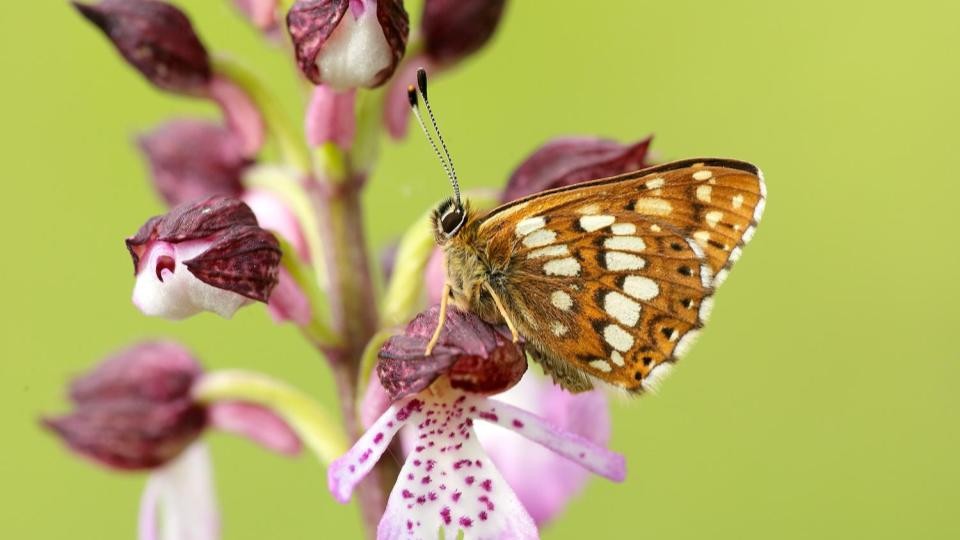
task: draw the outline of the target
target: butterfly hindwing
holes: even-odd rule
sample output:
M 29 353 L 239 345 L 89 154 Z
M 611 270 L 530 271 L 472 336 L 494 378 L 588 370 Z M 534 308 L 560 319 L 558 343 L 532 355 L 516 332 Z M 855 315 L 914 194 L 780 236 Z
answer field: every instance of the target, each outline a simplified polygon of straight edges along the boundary
M 533 354 L 562 384 L 575 391 L 590 388 L 588 376 L 634 391 L 644 390 L 665 372 L 667 366 L 686 351 L 709 314 L 716 273 L 726 273 L 752 232 L 763 205 L 763 187 L 758 172 L 748 164 L 699 159 L 537 194 L 493 210 L 479 225 L 478 240 L 485 243 L 487 256 L 508 258 L 491 263 L 505 269 L 501 277 L 505 310 L 534 349 Z

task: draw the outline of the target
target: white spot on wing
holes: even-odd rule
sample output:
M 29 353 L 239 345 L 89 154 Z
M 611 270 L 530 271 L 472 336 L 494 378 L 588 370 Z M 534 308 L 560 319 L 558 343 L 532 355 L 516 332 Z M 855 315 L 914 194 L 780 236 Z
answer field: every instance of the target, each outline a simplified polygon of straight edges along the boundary
M 648 189 L 657 189 L 663 187 L 665 184 L 665 179 L 661 177 L 657 177 L 646 182 L 645 185 Z
M 641 305 L 624 295 L 618 292 L 613 291 L 607 293 L 604 298 L 604 310 L 611 316 L 624 325 L 632 327 L 638 322 L 641 309 Z
M 627 352 L 634 345 L 634 337 L 621 327 L 615 324 L 609 324 L 604 329 L 604 338 L 611 347 L 622 352 Z
M 560 337 L 564 335 L 568 332 L 568 328 L 564 325 L 558 321 L 554 321 L 551 325 L 551 329 L 555 336 Z
M 706 248 L 708 244 L 710 237 L 710 233 L 706 231 L 696 231 L 693 235 L 693 237 L 701 247 Z
M 713 229 L 719 223 L 723 216 L 723 212 L 717 210 L 713 210 L 706 213 L 705 218 L 706 223 Z
M 581 267 L 579 262 L 575 258 L 567 257 L 567 258 L 551 260 L 544 264 L 543 270 L 547 275 L 568 276 L 575 276 L 579 275 Z
M 735 209 L 740 209 L 744 200 L 744 196 L 742 194 L 738 194 L 734 196 L 733 196 L 731 200 L 732 206 Z
M 523 238 L 522 242 L 526 247 L 533 248 L 547 245 L 553 243 L 556 239 L 557 234 L 553 231 L 548 229 L 538 229 Z
M 697 187 L 696 190 L 696 197 L 700 200 L 707 203 L 711 203 L 711 198 L 712 186 L 705 184 Z
M 611 226 L 612 234 L 619 235 L 632 235 L 636 233 L 636 225 L 632 223 L 617 223 Z
M 521 220 L 516 226 L 515 233 L 520 237 L 524 236 L 536 230 L 544 227 L 546 222 L 544 217 L 538 217 L 532 217 Z
M 621 367 L 625 365 L 623 355 L 618 351 L 613 351 L 611 355 L 611 361 L 616 365 Z
M 564 311 L 568 310 L 572 307 L 573 303 L 570 295 L 563 291 L 558 290 L 551 293 L 551 302 L 555 307 Z
M 554 245 L 541 248 L 531 251 L 527 256 L 528 259 L 532 259 L 546 257 L 559 257 L 569 255 L 569 251 L 567 245 L 563 244 L 558 245 Z
M 647 301 L 657 297 L 659 293 L 659 285 L 653 280 L 643 276 L 626 276 L 623 287 L 626 293 L 640 300 Z
M 704 169 L 705 170 L 700 170 L 692 174 L 694 180 L 702 181 L 705 180 L 710 179 L 713 175 L 712 171 Z
M 585 215 L 578 220 L 580 225 L 586 232 L 592 232 L 608 226 L 614 223 L 615 219 L 614 216 L 608 215 Z
M 669 215 L 672 211 L 672 205 L 665 199 L 644 197 L 638 199 L 634 206 L 634 210 L 639 213 L 650 215 L 659 215 L 664 216 Z
M 605 249 L 626 251 L 641 252 L 647 248 L 642 238 L 633 236 L 614 236 L 605 240 L 604 245 Z
M 605 252 L 605 263 L 607 269 L 613 271 L 636 270 L 640 270 L 644 268 L 646 263 L 644 259 L 635 255 L 615 251 Z
M 589 362 L 589 366 L 600 371 L 607 373 L 611 371 L 612 369 L 610 365 L 607 361 L 600 359 L 596 359 Z

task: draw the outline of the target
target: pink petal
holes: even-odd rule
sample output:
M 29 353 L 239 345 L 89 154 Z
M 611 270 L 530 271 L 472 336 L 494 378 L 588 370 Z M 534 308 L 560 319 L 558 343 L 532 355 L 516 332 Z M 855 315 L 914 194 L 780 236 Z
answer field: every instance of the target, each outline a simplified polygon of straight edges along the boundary
M 542 525 L 560 513 L 571 499 L 581 490 L 590 474 L 586 469 L 543 446 L 531 444 L 512 431 L 500 429 L 481 422 L 476 428 L 483 446 L 516 492 L 524 506 L 534 518 L 538 525 Z M 534 413 L 562 429 L 579 435 L 600 446 L 606 446 L 610 433 L 610 421 L 606 397 L 600 389 L 573 395 L 543 377 L 529 371 L 517 386 L 497 396 L 498 399 Z
M 310 255 L 305 237 L 299 221 L 291 209 L 282 199 L 272 192 L 264 189 L 252 188 L 245 191 L 241 199 L 252 211 L 260 227 L 277 233 L 296 249 L 296 255 L 303 261 L 309 261 Z
M 390 540 L 402 538 L 434 538 L 442 528 L 445 538 L 455 538 L 459 530 L 464 530 L 466 538 L 497 539 L 501 538 L 538 539 L 537 527 L 506 482 L 483 451 L 472 428 L 471 412 L 485 408 L 485 399 L 466 395 L 454 390 L 437 397 L 428 393 L 423 393 L 421 406 L 413 410 L 407 425 L 419 427 L 415 445 L 409 454 L 391 494 L 377 533 L 378 540 Z
M 355 119 L 355 101 L 356 91 L 353 89 L 338 91 L 326 85 L 319 85 L 315 89 L 306 113 L 305 123 L 307 141 L 313 146 L 320 146 L 328 142 L 333 142 L 341 149 L 346 150 L 351 147 L 356 132 Z
M 548 448 L 560 455 L 599 475 L 617 482 L 624 481 L 626 473 L 626 464 L 623 456 L 595 444 L 586 438 L 563 430 L 547 420 L 525 410 L 492 399 L 488 401 L 487 408 L 478 413 L 479 418 L 513 431 L 530 440 Z
M 269 450 L 282 454 L 293 456 L 298 455 L 302 448 L 302 443 L 294 431 L 279 417 L 269 410 L 253 404 L 238 402 L 216 402 L 208 406 L 208 417 L 212 426 L 221 430 L 248 438 Z
M 254 157 L 263 146 L 265 138 L 265 125 L 260 111 L 245 91 L 228 79 L 216 75 L 211 82 L 209 88 L 210 95 L 219 105 L 230 128 L 240 140 L 246 157 Z
M 313 317 L 312 308 L 309 300 L 290 275 L 284 268 L 280 268 L 278 282 L 271 294 L 267 306 L 269 314 L 275 323 L 281 323 L 289 321 L 301 327 L 309 324 Z
M 332 462 L 328 469 L 328 487 L 335 498 L 340 502 L 344 503 L 348 501 L 354 488 L 373 467 L 386 450 L 399 429 L 409 420 L 412 411 L 422 405 L 418 399 L 408 398 L 396 402 L 382 415 L 345 455 Z
M 360 408 L 360 416 L 361 422 L 365 428 L 369 429 L 376 421 L 391 405 L 392 401 L 387 393 L 381 385 L 378 374 L 375 371 L 371 374 L 369 383 Z
M 274 31 L 278 24 L 277 15 L 279 0 L 234 0 L 234 5 L 247 16 L 252 24 L 262 31 Z
M 436 248 L 431 255 L 424 274 L 425 287 L 428 305 L 437 305 L 441 302 L 442 298 L 443 289 L 446 282 L 446 261 L 442 249 Z

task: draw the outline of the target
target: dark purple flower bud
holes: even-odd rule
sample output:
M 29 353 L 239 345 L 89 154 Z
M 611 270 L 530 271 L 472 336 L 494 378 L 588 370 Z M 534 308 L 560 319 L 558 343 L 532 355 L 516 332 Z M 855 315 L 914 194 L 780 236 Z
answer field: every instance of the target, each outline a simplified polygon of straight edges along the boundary
M 439 65 L 444 66 L 452 64 L 477 51 L 492 37 L 502 17 L 506 0 L 425 0 L 421 25 L 426 56 Z
M 146 342 L 127 349 L 108 359 L 90 373 L 75 380 L 71 387 L 71 398 L 75 405 L 75 411 L 59 417 L 44 419 L 44 423 L 62 438 L 73 450 L 106 466 L 121 469 L 147 469 L 161 466 L 177 456 L 202 433 L 207 424 L 206 410 L 192 400 L 190 393 L 193 384 L 201 374 L 201 368 L 188 352 L 178 345 L 167 342 Z
M 243 193 L 242 173 L 253 162 L 246 157 L 238 137 L 231 130 L 213 123 L 197 120 L 175 120 L 162 125 L 153 131 L 140 137 L 138 144 L 149 164 L 156 190 L 170 206 L 213 195 L 224 195 L 238 197 Z
M 228 317 L 251 300 L 266 302 L 277 283 L 281 253 L 278 242 L 270 232 L 260 228 L 251 209 L 241 201 L 226 197 L 215 196 L 178 206 L 165 215 L 152 218 L 126 243 L 135 267 L 136 281 L 133 296 L 134 304 L 146 314 L 178 319 L 206 310 Z
M 582 137 L 558 138 L 547 142 L 526 159 L 512 174 L 500 200 L 506 202 L 546 190 L 570 185 L 589 180 L 598 179 L 638 170 L 648 166 L 648 149 L 651 137 L 630 145 L 625 145 L 605 139 Z
M 188 17 L 177 8 L 164 2 L 153 0 L 104 0 L 96 5 L 73 3 L 80 13 L 104 32 L 124 58 L 153 84 L 168 91 L 190 94 L 204 94 L 212 77 L 212 72 L 207 52 L 193 29 Z
M 401 0 L 298 0 L 288 12 L 287 25 L 294 45 L 297 60 L 304 75 L 315 84 L 324 84 L 338 90 L 360 87 L 376 87 L 383 83 L 392 75 L 405 51 L 409 28 L 409 20 Z
M 527 369 L 526 358 L 522 346 L 512 342 L 511 334 L 506 328 L 489 325 L 473 314 L 450 308 L 438 342 L 429 356 L 425 355 L 427 345 L 435 330 L 440 308 L 436 306 L 417 315 L 402 334 L 390 338 L 380 350 L 377 372 L 383 387 L 393 400 L 416 393 L 426 388 L 441 375 L 448 375 L 453 388 L 479 394 L 492 394 L 504 391 L 518 382 Z

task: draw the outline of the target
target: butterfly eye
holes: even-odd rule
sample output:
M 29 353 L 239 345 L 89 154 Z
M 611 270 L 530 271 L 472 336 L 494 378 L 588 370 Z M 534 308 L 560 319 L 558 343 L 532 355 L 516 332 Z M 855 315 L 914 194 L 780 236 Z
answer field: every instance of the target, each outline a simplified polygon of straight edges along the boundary
M 466 215 L 462 206 L 452 204 L 441 213 L 439 221 L 441 230 L 446 236 L 451 237 L 460 229 L 464 222 Z

